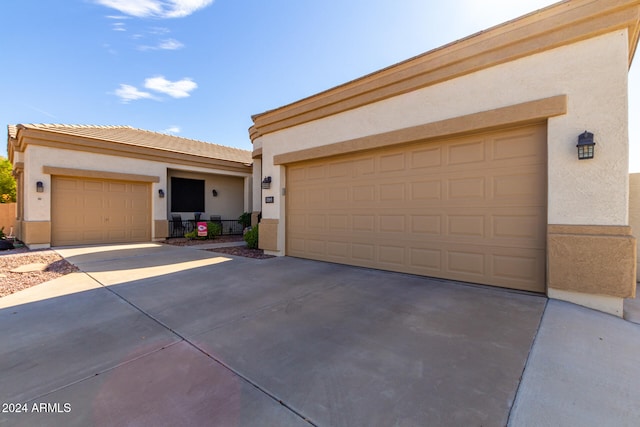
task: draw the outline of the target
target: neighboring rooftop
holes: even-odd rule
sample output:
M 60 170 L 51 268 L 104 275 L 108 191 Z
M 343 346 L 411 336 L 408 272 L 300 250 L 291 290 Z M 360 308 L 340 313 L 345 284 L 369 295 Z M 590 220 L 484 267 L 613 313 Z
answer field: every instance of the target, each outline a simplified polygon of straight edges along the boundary
M 22 145 L 20 140 L 22 132 L 29 131 L 43 131 L 49 133 L 99 141 L 107 141 L 113 143 L 147 148 L 207 158 L 229 161 L 248 165 L 252 163 L 252 157 L 250 151 L 205 142 L 166 134 L 139 129 L 128 126 L 69 125 L 57 124 L 19 124 L 7 126 L 10 147 L 13 139 L 14 148 L 21 152 Z

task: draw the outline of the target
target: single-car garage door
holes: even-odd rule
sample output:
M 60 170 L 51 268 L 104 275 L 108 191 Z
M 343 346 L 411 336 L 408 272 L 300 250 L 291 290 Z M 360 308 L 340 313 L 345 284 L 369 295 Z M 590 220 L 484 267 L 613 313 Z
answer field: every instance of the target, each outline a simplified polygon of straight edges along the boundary
M 52 246 L 151 241 L 151 208 L 150 187 L 149 183 L 57 176 L 53 176 L 52 183 L 51 221 L 52 225 Z
M 546 188 L 546 125 L 541 124 L 451 139 L 419 143 L 302 162 L 287 165 L 286 246 L 287 255 L 504 287 L 545 292 Z

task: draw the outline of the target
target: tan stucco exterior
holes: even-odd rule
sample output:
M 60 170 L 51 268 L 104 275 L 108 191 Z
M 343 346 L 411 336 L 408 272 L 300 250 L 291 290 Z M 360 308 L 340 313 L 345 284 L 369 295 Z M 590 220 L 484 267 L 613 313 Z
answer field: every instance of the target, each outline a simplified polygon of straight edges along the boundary
M 235 219 L 244 211 L 251 211 L 251 189 L 252 177 L 251 164 L 205 157 L 195 154 L 181 153 L 165 149 L 124 145 L 107 139 L 91 138 L 84 136 L 62 134 L 55 126 L 49 129 L 45 125 L 20 128 L 15 136 L 9 138 L 9 152 L 18 182 L 18 218 L 16 236 L 30 247 L 48 247 L 51 243 L 52 176 L 61 176 L 148 183 L 150 187 L 151 203 L 150 218 L 151 240 L 161 240 L 168 235 L 169 201 L 170 196 L 169 181 L 172 174 L 186 174 L 208 180 L 215 176 L 222 180 L 220 195 L 217 199 L 229 204 L 229 208 L 211 209 L 207 214 L 233 215 L 230 219 Z M 44 191 L 40 193 L 35 191 L 37 182 L 43 182 Z M 109 129 L 96 127 L 97 131 L 108 136 Z M 85 127 L 68 127 L 72 131 L 76 129 L 85 130 Z M 163 190 L 167 197 L 159 197 L 159 190 Z M 196 146 L 205 143 L 188 140 Z M 212 197 L 205 197 L 209 207 Z M 167 137 L 158 134 L 159 139 Z M 246 157 L 250 162 L 250 152 Z M 132 132 L 137 130 L 124 129 Z
M 548 287 L 558 290 L 576 292 L 586 294 L 603 295 L 620 298 L 634 298 L 636 289 L 636 239 L 631 234 L 631 226 L 586 226 L 564 225 L 548 225 Z
M 286 169 L 291 162 L 409 142 L 414 138 L 425 139 L 459 135 L 532 120 L 545 120 L 547 124 L 547 223 L 557 225 L 624 226 L 629 225 L 627 74 L 638 40 L 640 3 L 629 0 L 608 0 L 586 1 L 574 0 L 558 4 L 483 32 L 290 105 L 255 116 L 250 135 L 254 143 L 254 155 L 261 159 L 261 176 L 272 177 L 271 189 L 262 191 L 262 218 L 278 220 L 277 247 L 272 253 L 286 255 Z M 583 161 L 577 159 L 576 148 L 577 138 L 585 129 L 594 133 L 597 145 L 595 159 Z M 621 301 L 628 291 L 602 286 L 598 289 L 583 289 L 595 298 L 601 294 Z M 584 305 L 585 296 L 573 297 L 562 289 L 561 298 Z M 626 258 L 616 274 L 626 279 L 628 274 Z M 274 197 L 274 203 L 264 204 L 266 196 Z M 633 256 L 629 247 L 623 251 L 625 257 Z M 554 289 L 548 281 L 550 296 Z M 627 282 L 618 286 L 627 290 Z

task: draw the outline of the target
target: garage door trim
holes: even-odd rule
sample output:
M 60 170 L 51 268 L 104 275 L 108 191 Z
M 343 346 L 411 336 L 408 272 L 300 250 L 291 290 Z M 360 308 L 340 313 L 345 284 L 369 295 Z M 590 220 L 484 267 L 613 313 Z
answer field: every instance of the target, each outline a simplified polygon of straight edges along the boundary
M 160 177 L 158 176 L 123 173 L 94 170 L 87 170 L 71 168 L 67 168 L 48 166 L 43 166 L 43 173 L 55 176 L 63 176 L 89 178 L 139 182 L 160 183 Z
M 307 149 L 275 155 L 273 161 L 274 165 L 281 165 L 308 160 L 404 144 L 420 141 L 461 136 L 468 133 L 484 132 L 494 129 L 546 121 L 550 117 L 566 114 L 567 110 L 567 95 L 559 95 L 553 97 L 517 104 L 510 106 L 457 117 L 421 125 L 373 135 Z

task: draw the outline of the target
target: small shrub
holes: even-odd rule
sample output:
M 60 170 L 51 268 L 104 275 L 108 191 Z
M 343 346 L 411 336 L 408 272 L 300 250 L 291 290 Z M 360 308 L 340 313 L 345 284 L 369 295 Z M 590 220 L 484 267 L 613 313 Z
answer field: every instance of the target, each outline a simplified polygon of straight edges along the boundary
M 5 239 L 6 237 L 5 233 L 4 232 L 4 227 L 3 225 L 0 229 L 0 239 Z
M 188 239 L 197 239 L 202 240 L 211 239 L 209 240 L 215 239 L 216 236 L 221 235 L 222 229 L 221 224 L 212 222 L 207 222 L 207 236 L 198 236 L 198 233 L 197 229 L 190 232 L 184 234 L 184 237 Z
M 257 249 L 258 247 L 258 235 L 259 237 L 258 225 L 256 225 L 256 226 L 252 228 L 245 233 L 243 238 L 247 244 L 247 247 L 251 249 Z
M 216 236 L 221 235 L 222 231 L 222 227 L 220 223 L 212 222 L 207 222 L 207 238 L 210 239 L 214 239 Z
M 238 222 L 242 225 L 243 229 L 248 227 L 251 226 L 251 216 L 252 216 L 250 212 L 245 212 L 238 217 Z

